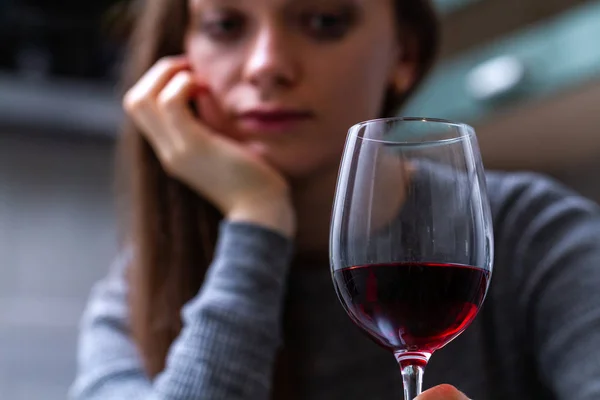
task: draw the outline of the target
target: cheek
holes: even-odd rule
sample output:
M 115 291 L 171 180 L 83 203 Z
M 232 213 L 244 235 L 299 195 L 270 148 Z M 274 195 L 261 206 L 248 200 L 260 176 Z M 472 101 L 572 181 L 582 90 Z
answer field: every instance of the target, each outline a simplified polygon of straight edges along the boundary
M 360 121 L 379 117 L 384 97 L 387 89 L 391 83 L 391 76 L 392 68 L 395 62 L 392 51 L 387 51 L 388 47 L 383 43 L 379 45 L 373 45 L 374 42 L 365 41 L 364 43 L 356 43 L 352 47 L 348 46 L 336 59 L 342 60 L 336 64 L 344 67 L 331 68 L 329 88 L 330 86 L 332 94 L 336 95 L 335 104 L 350 116 L 353 123 Z
M 204 95 L 201 95 L 196 98 L 196 104 L 197 112 L 203 122 L 211 129 L 217 132 L 227 132 L 228 125 L 226 116 L 222 111 L 222 109 L 212 97 L 209 93 Z
M 319 103 L 323 108 L 323 118 L 321 126 L 308 136 L 305 145 L 297 147 L 296 166 L 299 170 L 309 171 L 313 168 L 320 169 L 338 169 L 348 130 L 354 123 L 379 117 L 386 91 L 390 83 L 390 66 L 394 62 L 390 53 L 381 48 L 367 44 L 355 45 L 345 48 L 337 54 L 321 57 L 319 63 L 313 71 L 313 77 L 319 79 L 312 81 L 311 87 L 318 88 L 315 92 L 319 97 Z
M 233 137 L 233 132 L 223 106 L 223 100 L 229 88 L 233 71 L 233 61 L 221 55 L 217 56 L 211 51 L 209 47 L 197 41 L 191 40 L 187 48 L 187 54 L 190 60 L 191 68 L 194 75 L 198 82 L 208 88 L 208 93 L 198 96 L 195 100 L 197 111 L 203 122 L 212 129 L 220 133 Z
M 314 155 L 309 157 L 313 158 L 317 157 L 327 162 L 332 161 L 338 162 L 343 149 L 347 133 L 350 127 L 358 122 L 379 117 L 385 90 L 387 86 L 386 75 L 387 69 L 381 67 L 381 63 L 369 62 L 370 58 L 364 56 L 364 52 L 357 57 L 353 51 L 349 54 L 345 54 L 344 63 L 331 64 L 322 66 L 322 82 L 313 87 L 319 88 L 321 100 L 319 102 L 323 108 L 323 115 L 322 126 L 311 135 L 311 143 L 314 148 Z
M 390 83 L 388 78 L 389 70 L 382 62 L 378 62 L 370 58 L 353 60 L 356 61 L 350 65 L 346 72 L 348 75 L 346 82 L 350 85 L 345 91 L 349 98 L 348 103 L 354 110 L 355 115 L 361 117 L 361 120 L 375 118 L 379 115 L 384 95 Z M 372 62 L 365 61 L 372 60 Z

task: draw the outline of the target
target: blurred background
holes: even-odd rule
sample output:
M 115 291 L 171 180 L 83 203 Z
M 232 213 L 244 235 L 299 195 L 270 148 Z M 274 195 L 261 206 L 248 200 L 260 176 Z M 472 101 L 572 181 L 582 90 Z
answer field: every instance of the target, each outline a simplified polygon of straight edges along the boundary
M 117 248 L 113 180 L 113 150 L 122 114 L 115 88 L 126 31 L 126 3 L 112 0 L 77 1 L 73 0 L 0 0 L 0 398 L 14 400 L 63 400 L 74 373 L 77 324 L 92 282 L 103 276 Z M 589 197 L 600 201 L 600 183 L 596 177 L 600 158 L 600 1 L 566 0 L 436 0 L 444 22 L 443 59 L 403 115 L 443 117 L 471 123 L 477 129 L 485 163 L 488 168 L 533 170 L 550 174 Z

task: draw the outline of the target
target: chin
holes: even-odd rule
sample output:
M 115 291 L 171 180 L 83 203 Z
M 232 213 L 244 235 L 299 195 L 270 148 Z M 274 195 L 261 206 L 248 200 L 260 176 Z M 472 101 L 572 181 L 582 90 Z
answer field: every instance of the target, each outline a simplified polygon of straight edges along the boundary
M 296 155 L 283 159 L 278 157 L 267 161 L 292 183 L 297 183 L 306 182 L 314 180 L 320 180 L 326 177 L 337 176 L 339 168 L 339 160 L 318 160 L 314 158 L 310 159 Z

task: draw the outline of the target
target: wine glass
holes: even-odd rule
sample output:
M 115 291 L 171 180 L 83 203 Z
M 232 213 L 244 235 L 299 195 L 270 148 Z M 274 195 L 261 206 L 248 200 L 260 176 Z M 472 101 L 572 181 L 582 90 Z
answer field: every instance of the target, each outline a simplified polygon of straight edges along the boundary
M 349 130 L 339 173 L 331 222 L 330 257 L 333 282 L 339 299 L 351 320 L 374 341 L 393 353 L 399 364 L 403 379 L 405 400 L 411 400 L 421 393 L 424 370 L 431 355 L 462 333 L 474 319 L 486 296 L 492 272 L 493 238 L 490 210 L 483 167 L 474 130 L 468 125 L 438 119 L 418 118 L 386 118 L 359 123 Z

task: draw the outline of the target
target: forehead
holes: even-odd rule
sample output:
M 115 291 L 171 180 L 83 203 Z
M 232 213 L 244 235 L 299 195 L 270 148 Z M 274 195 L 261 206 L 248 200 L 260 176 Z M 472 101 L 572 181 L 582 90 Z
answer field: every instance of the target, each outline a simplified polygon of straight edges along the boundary
M 390 0 L 189 0 L 190 7 L 199 7 L 205 5 L 220 5 L 243 6 L 255 6 L 260 5 L 281 6 L 294 5 L 311 4 L 334 3 L 354 3 L 364 5 L 379 3 L 382 1 L 388 2 Z

